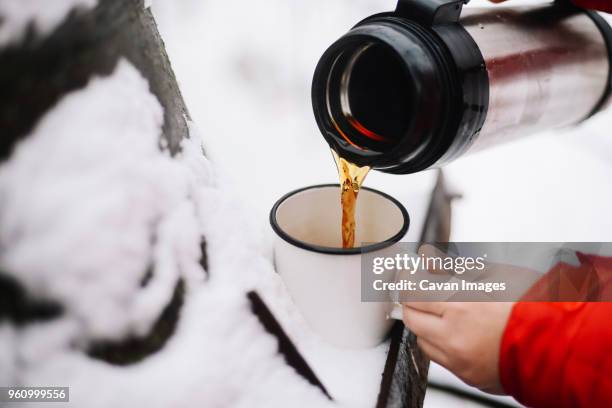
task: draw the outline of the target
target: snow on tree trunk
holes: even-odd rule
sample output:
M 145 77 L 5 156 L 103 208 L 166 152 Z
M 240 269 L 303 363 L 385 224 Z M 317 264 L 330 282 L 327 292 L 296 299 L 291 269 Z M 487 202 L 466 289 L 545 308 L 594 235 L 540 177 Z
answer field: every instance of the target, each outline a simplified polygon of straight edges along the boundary
M 0 0 L 0 272 L 0 385 L 69 385 L 72 406 L 104 407 L 283 406 L 328 406 L 328 398 L 296 373 L 278 353 L 278 344 L 252 312 L 247 295 L 266 276 L 271 291 L 279 289 L 272 267 L 257 248 L 257 239 L 246 227 L 239 203 L 214 182 L 213 168 L 203 154 L 201 139 L 192 125 L 151 14 L 141 0 L 67 0 L 48 1 Z
M 0 15 L 4 21 L 0 25 L 0 127 L 3 136 L 0 142 L 0 158 L 8 155 L 16 141 L 28 134 L 46 111 L 68 92 L 83 88 L 92 76 L 107 76 L 113 71 L 119 59 L 126 58 L 137 68 L 148 81 L 152 92 L 159 100 L 164 109 L 163 135 L 171 152 L 176 153 L 181 140 L 188 132 L 187 122 L 188 114 L 150 10 L 144 8 L 143 0 L 100 0 L 97 5 L 91 0 L 57 0 L 44 5 L 40 2 L 13 0 L 0 0 Z M 52 12 L 59 7 L 65 18 L 57 22 L 57 12 Z M 13 14 L 18 21 L 11 24 Z
M 10 154 L 16 143 L 30 133 L 40 122 L 42 117 L 68 93 L 83 88 L 94 77 L 107 76 L 114 72 L 120 60 L 127 60 L 145 76 L 152 92 L 163 105 L 162 133 L 157 135 L 160 144 L 168 147 L 173 154 L 179 151 L 179 143 L 188 133 L 188 114 L 150 11 L 144 7 L 141 1 L 102 0 L 99 4 L 91 0 L 64 0 L 52 5 L 43 5 L 39 3 L 4 0 L 0 4 L 3 22 L 0 33 L 0 121 L 3 136 L 0 148 L 0 157 L 6 158 Z M 160 348 L 172 331 L 174 325 L 166 323 L 175 321 L 182 298 L 182 283 L 176 283 L 173 299 L 164 312 L 173 316 L 160 321 L 151 335 L 138 341 L 131 340 L 122 345 L 96 343 L 92 346 L 91 355 L 121 364 L 137 360 Z M 15 281 L 4 277 L 6 290 L 7 313 L 17 320 L 24 321 L 33 318 L 57 314 L 58 305 L 48 304 L 39 311 L 14 290 Z M 121 104 L 122 90 L 118 89 L 116 93 L 108 96 L 108 104 L 117 106 L 114 98 Z M 75 106 L 74 111 L 67 115 L 81 116 L 80 106 Z M 74 143 L 74 156 L 82 155 L 78 144 Z M 111 121 L 120 119 L 109 114 L 105 119 Z M 59 138 L 55 137 L 48 144 L 56 144 Z M 57 121 L 72 120 L 68 117 L 61 117 Z M 23 196 L 28 202 L 32 197 Z M 4 247 L 11 248 L 10 242 Z

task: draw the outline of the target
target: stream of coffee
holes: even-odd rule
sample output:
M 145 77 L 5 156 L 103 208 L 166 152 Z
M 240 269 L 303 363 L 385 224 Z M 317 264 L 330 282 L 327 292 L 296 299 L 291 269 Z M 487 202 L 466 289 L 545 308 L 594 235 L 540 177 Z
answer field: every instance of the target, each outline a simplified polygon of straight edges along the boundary
M 370 169 L 368 166 L 358 166 L 342 158 L 332 149 L 332 153 L 338 170 L 341 192 L 342 222 L 341 226 L 342 238 L 342 248 L 353 248 L 355 243 L 355 232 L 356 228 L 355 217 L 355 212 L 357 201 L 357 197 L 362 184 Z

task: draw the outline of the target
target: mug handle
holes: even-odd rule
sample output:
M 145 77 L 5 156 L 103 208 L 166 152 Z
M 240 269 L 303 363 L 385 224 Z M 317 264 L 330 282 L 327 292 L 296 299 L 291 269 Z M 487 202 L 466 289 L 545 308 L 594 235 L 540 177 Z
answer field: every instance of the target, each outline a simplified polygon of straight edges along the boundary
M 396 320 L 403 321 L 403 307 L 397 299 L 391 299 L 392 303 L 392 307 L 387 315 L 387 319 L 392 319 Z M 394 281 L 397 282 L 399 277 L 400 272 L 396 270 L 395 272 Z M 419 256 L 415 253 L 410 253 L 411 256 Z
M 393 296 L 392 294 L 390 301 L 392 303 L 392 307 L 387 315 L 387 319 L 392 319 L 396 320 L 403 321 L 403 308 L 402 304 L 398 300 L 400 296 Z M 400 277 L 400 271 L 395 270 L 394 281 L 397 282 Z M 410 255 L 414 256 L 418 256 L 417 254 L 411 253 Z M 458 280 L 457 278 L 453 278 L 450 280 Z M 422 267 L 420 270 L 423 271 Z
M 396 320 L 403 321 L 403 306 L 398 302 L 394 302 L 391 310 L 387 315 L 387 319 L 392 319 Z

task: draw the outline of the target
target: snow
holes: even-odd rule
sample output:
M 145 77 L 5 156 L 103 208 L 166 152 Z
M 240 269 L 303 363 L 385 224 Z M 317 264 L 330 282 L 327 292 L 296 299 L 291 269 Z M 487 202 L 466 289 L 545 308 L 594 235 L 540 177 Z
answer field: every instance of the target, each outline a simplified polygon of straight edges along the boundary
M 478 397 L 485 398 L 509 407 L 522 407 L 524 406 L 510 396 L 505 396 L 488 394 L 466 384 L 445 368 L 433 362 L 431 362 L 428 375 L 431 383 L 443 387 L 453 388 L 476 395 Z M 429 393 L 429 389 L 425 398 L 427 400 Z
M 250 310 L 245 294 L 263 278 L 275 275 L 269 261 L 261 253 L 255 231 L 242 216 L 241 204 L 214 182 L 215 175 L 211 163 L 204 157 L 198 132 L 191 123 L 189 137 L 182 142 L 182 151 L 176 158 L 158 149 L 163 117 L 161 107 L 136 69 L 128 61 L 121 61 L 110 77 L 92 79 L 85 88 L 67 95 L 41 120 L 30 136 L 19 143 L 9 160 L 0 165 L 0 269 L 17 279 L 31 295 L 61 303 L 65 310 L 59 318 L 18 328 L 6 323 L 0 324 L 0 380 L 3 384 L 36 385 L 61 384 L 71 386 L 71 406 L 163 407 L 220 406 L 324 406 L 330 404 L 320 391 L 298 376 L 277 352 L 276 340 L 267 334 Z M 91 341 L 146 334 L 169 300 L 178 278 L 186 283 L 186 297 L 175 333 L 161 351 L 136 364 L 125 367 L 113 366 L 88 357 L 83 351 Z M 206 236 L 210 280 L 200 264 L 200 237 Z M 149 284 L 141 288 L 140 282 L 149 265 L 154 273 Z
M 335 347 L 326 343 L 310 330 L 299 311 L 288 296 L 284 285 L 277 274 L 261 280 L 260 287 L 265 299 L 288 334 L 294 341 L 298 348 L 317 376 L 326 387 L 336 401 L 344 405 L 352 407 L 371 407 L 375 405 L 378 395 L 381 377 L 386 359 L 389 345 L 388 341 L 374 348 L 354 350 Z M 406 203 L 411 217 L 411 224 L 405 240 L 414 242 L 419 239 L 425 220 L 430 198 L 429 194 L 406 193 L 396 197 Z
M 245 291 L 257 288 L 316 372 L 342 406 L 372 406 L 386 352 L 384 345 L 365 351 L 338 350 L 322 342 L 308 328 L 274 272 L 269 257 L 267 211 L 281 194 L 301 186 L 336 180 L 332 161 L 312 116 L 309 92 L 310 78 L 321 51 L 359 19 L 377 11 L 393 9 L 395 0 L 312 0 L 229 3 L 220 1 L 189 1 L 152 3 L 190 112 L 203 132 L 206 151 L 214 165 L 201 156 L 202 141 L 193 123 L 180 155 L 173 158 L 158 149 L 163 112 L 142 78 L 128 62 L 122 62 L 111 77 L 94 79 L 86 88 L 66 96 L 17 147 L 10 160 L 0 165 L 0 268 L 14 276 L 35 296 L 60 301 L 66 312 L 56 321 L 28 325 L 21 329 L 0 323 L 0 384 L 70 384 L 72 406 L 327 406 L 327 400 L 292 371 L 277 353 L 275 340 L 265 334 L 246 303 Z M 448 167 L 446 174 L 464 198 L 454 206 L 453 233 L 456 240 L 575 240 L 608 240 L 611 225 L 604 215 L 612 200 L 606 187 L 611 168 L 606 154 L 612 145 L 606 135 L 610 113 L 604 113 L 573 133 L 553 134 L 468 157 Z M 161 351 L 134 365 L 119 368 L 87 357 L 82 351 L 91 340 L 120 339 L 129 334 L 145 334 L 169 299 L 177 279 L 186 281 L 187 296 L 175 334 Z M 0 15 L 11 17 L 0 26 L 0 45 L 20 40 L 31 20 L 40 33 L 50 33 L 74 6 L 95 7 L 94 0 L 53 0 L 53 7 L 30 0 L 0 0 Z M 400 177 L 373 172 L 365 183 L 394 195 L 408 207 L 412 217 L 412 231 L 418 230 L 422 201 L 435 179 L 432 172 Z M 200 236 L 207 237 L 209 281 L 198 263 Z M 140 279 L 150 264 L 155 274 L 147 288 L 140 288 Z
M 152 257 L 164 256 L 150 244 L 151 234 L 156 233 L 160 242 L 167 236 L 159 232 L 172 229 L 172 219 L 157 221 L 164 212 L 178 218 L 185 209 L 178 209 L 177 204 L 186 193 L 187 183 L 174 183 L 163 174 L 176 171 L 168 158 L 160 154 L 156 146 L 163 115 L 160 105 L 148 92 L 148 85 L 128 63 L 121 62 L 112 80 L 93 79 L 85 91 L 68 95 L 40 123 L 31 136 L 18 145 L 10 161 L 0 168 L 0 243 L 4 250 L 0 258 L 5 269 L 17 275 L 35 295 L 64 300 L 86 330 L 82 333 L 87 337 L 122 337 L 130 326 L 130 320 L 140 325 L 138 332 L 145 332 L 171 293 L 171 286 L 162 290 L 163 279 L 171 279 L 172 272 L 160 267 L 145 296 L 132 303 L 139 282 Z M 159 301 L 158 309 L 144 307 L 150 295 Z
M 239 187 L 240 198 L 252 207 L 253 217 L 261 220 L 262 229 L 267 229 L 265 218 L 271 206 L 279 196 L 297 187 L 336 180 L 331 158 L 314 120 L 310 103 L 310 84 L 315 65 L 325 49 L 358 21 L 373 13 L 393 9 L 396 0 L 313 0 L 245 2 L 238 7 L 229 2 L 192 0 L 179 3 L 155 2 L 153 8 L 192 117 L 204 129 L 207 154 L 217 161 L 228 182 Z M 612 172 L 609 158 L 612 153 L 612 139 L 607 137 L 612 108 L 579 127 L 538 135 L 503 146 L 462 158 L 444 169 L 452 188 L 464 196 L 454 206 L 453 239 L 460 241 L 611 241 L 612 217 L 601 217 L 612 204 L 612 194 L 604 187 Z M 365 183 L 395 196 L 430 189 L 434 179 L 432 172 L 400 176 L 371 172 Z M 474 0 L 465 7 L 501 7 L 482 0 Z M 240 184 L 239 176 L 248 166 L 250 183 Z M 513 5 L 536 4 L 538 0 L 512 0 Z M 201 51 L 194 51 L 192 38 L 197 38 Z
M 32 0 L 0 0 L 0 46 L 4 46 L 8 44 L 21 40 L 26 33 L 30 24 L 34 25 L 35 30 L 39 35 L 44 36 L 50 34 L 68 15 L 72 10 L 76 9 L 81 10 L 90 9 L 96 6 L 98 0 L 54 0 L 50 1 Z
M 337 174 L 329 149 L 316 125 L 311 107 L 310 86 L 315 66 L 323 51 L 360 19 L 377 12 L 394 9 L 396 0 L 299 0 L 293 1 L 279 0 L 240 2 L 186 0 L 179 2 L 155 1 L 152 8 L 192 118 L 202 128 L 207 155 L 216 163 L 224 183 L 234 189 L 239 199 L 247 204 L 251 217 L 259 222 L 258 228 L 269 235 L 267 215 L 274 202 L 286 192 L 308 185 L 337 182 Z M 365 184 L 393 195 L 428 192 L 436 178 L 433 172 L 401 177 L 371 171 Z M 240 180 L 246 170 L 249 176 L 248 181 Z
M 315 65 L 325 48 L 361 19 L 378 12 L 395 8 L 396 0 L 304 0 L 230 3 L 221 1 L 185 0 L 181 2 L 154 2 L 153 10 L 192 117 L 204 131 L 207 154 L 215 161 L 223 183 L 236 188 L 240 200 L 248 204 L 250 217 L 258 222 L 265 239 L 270 240 L 267 214 L 274 201 L 283 194 L 300 186 L 337 181 L 332 160 L 314 120 L 310 103 L 310 84 Z M 612 203 L 612 192 L 607 187 L 611 174 L 612 139 L 607 135 L 612 111 L 608 110 L 578 128 L 563 132 L 552 132 L 463 158 L 444 169 L 452 190 L 462 194 L 463 198 L 453 203 L 452 239 L 460 241 L 611 241 L 612 217 L 606 216 Z M 418 214 L 418 197 L 430 189 L 436 176 L 431 172 L 401 176 L 371 172 L 365 183 L 400 199 L 413 216 Z M 367 379 L 341 379 L 329 362 L 338 358 L 343 365 L 342 352 L 335 351 L 333 360 L 322 348 L 313 353 L 296 329 L 296 340 L 326 385 L 339 387 L 340 394 L 359 399 L 360 392 L 369 393 Z M 501 7 L 482 0 L 473 0 L 467 7 Z M 538 0 L 512 0 L 512 5 L 535 4 Z M 239 179 L 246 170 L 250 176 L 247 184 Z M 285 327 L 292 327 L 292 317 L 282 321 Z M 369 356 L 362 355 L 353 359 L 369 360 Z M 346 385 L 353 380 L 354 389 Z M 194 50 L 194 37 L 199 49 Z

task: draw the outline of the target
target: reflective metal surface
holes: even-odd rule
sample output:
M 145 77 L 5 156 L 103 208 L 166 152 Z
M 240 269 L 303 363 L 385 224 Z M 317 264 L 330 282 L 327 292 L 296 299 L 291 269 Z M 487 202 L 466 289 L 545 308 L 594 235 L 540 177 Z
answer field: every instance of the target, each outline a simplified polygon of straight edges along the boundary
M 607 82 L 609 66 L 607 50 L 601 33 L 590 18 L 582 13 L 572 15 L 547 7 L 496 7 L 489 8 L 464 8 L 461 22 L 479 46 L 484 58 L 490 83 L 489 107 L 485 123 L 480 134 L 469 151 L 478 150 L 490 144 L 495 144 L 542 130 L 574 124 L 587 117 L 603 95 Z

